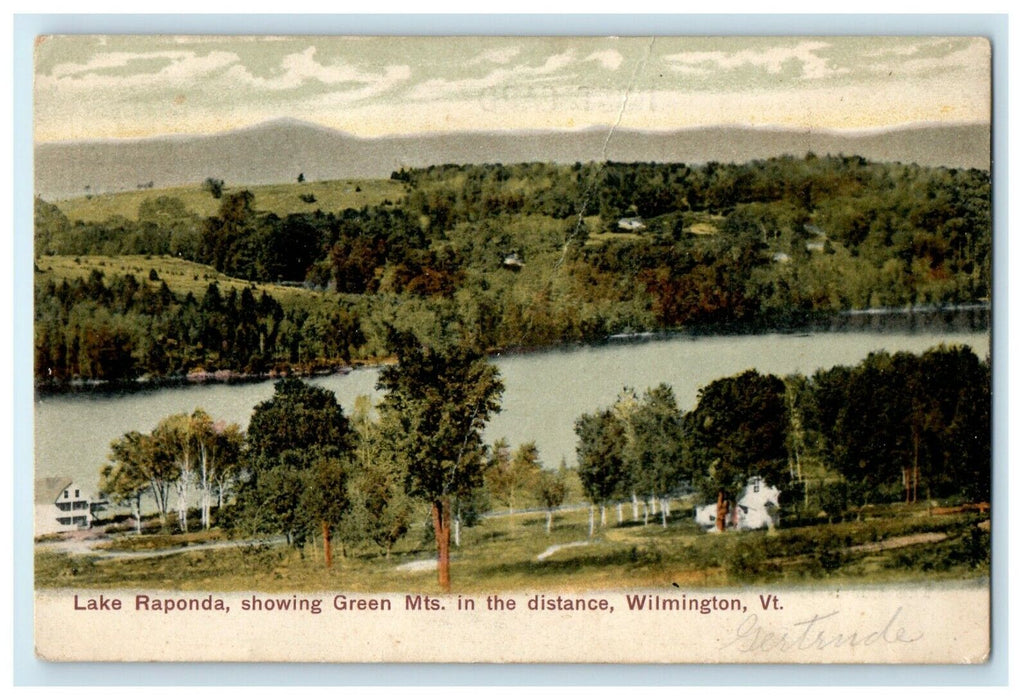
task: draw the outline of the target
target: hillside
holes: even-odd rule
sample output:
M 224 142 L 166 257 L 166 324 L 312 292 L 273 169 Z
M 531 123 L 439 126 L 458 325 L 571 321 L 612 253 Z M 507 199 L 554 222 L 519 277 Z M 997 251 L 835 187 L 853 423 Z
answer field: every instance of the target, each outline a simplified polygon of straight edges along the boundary
M 358 209 L 400 199 L 405 196 L 403 183 L 384 179 L 363 179 L 358 180 L 308 181 L 246 187 L 254 196 L 254 209 L 284 217 L 290 214 L 310 214 L 316 211 L 336 212 L 349 208 Z M 218 215 L 221 200 L 216 199 L 198 183 L 186 186 L 135 190 L 62 199 L 56 202 L 61 210 L 69 219 L 87 222 L 101 222 L 118 215 L 133 221 L 137 218 L 140 206 L 144 201 L 169 196 L 179 200 L 186 210 L 201 217 L 209 217 Z M 225 185 L 225 196 L 244 188 Z
M 659 132 L 616 130 L 607 142 L 608 129 L 598 128 L 573 131 L 465 132 L 365 139 L 295 120 L 278 120 L 246 129 L 205 136 L 38 144 L 35 149 L 35 189 L 45 199 L 60 199 L 92 193 L 132 190 L 149 182 L 158 188 L 200 183 L 207 177 L 223 179 L 230 185 L 244 183 L 252 185 L 292 182 L 302 171 L 308 180 L 335 180 L 351 178 L 386 178 L 396 169 L 447 163 L 487 163 L 620 161 L 625 162 L 739 163 L 782 155 L 827 154 L 859 155 L 871 160 L 982 169 L 990 168 L 990 129 L 988 125 L 924 126 L 863 134 L 727 127 L 718 127 Z

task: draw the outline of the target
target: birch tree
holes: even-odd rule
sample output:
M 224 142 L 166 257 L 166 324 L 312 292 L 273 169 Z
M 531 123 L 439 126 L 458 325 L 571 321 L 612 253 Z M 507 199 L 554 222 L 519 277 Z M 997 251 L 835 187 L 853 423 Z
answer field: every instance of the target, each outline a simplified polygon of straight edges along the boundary
M 635 483 L 659 499 L 662 526 L 667 528 L 667 518 L 670 513 L 670 495 L 683 484 L 686 477 L 685 460 L 685 435 L 682 416 L 678 409 L 674 394 L 668 384 L 660 384 L 657 388 L 647 389 L 642 400 L 630 417 L 634 441 L 627 449 L 634 464 Z
M 155 444 L 155 458 L 168 460 L 172 463 L 177 474 L 174 485 L 177 498 L 176 503 L 179 527 L 181 532 L 188 532 L 188 493 L 195 477 L 196 457 L 196 447 L 192 432 L 190 416 L 182 412 L 162 419 L 152 433 Z
M 594 508 L 599 505 L 601 509 L 601 524 L 604 524 L 604 509 L 606 504 L 616 492 L 625 475 L 624 455 L 625 451 L 625 436 L 624 425 L 609 408 L 594 413 L 581 415 L 576 422 L 575 431 L 579 438 L 576 449 L 579 466 L 578 473 L 585 493 L 590 501 L 589 524 L 589 536 L 593 536 L 595 532 Z
M 536 479 L 535 486 L 536 501 L 546 510 L 546 521 L 545 530 L 547 535 L 551 535 L 554 511 L 563 504 L 567 496 L 568 490 L 566 475 L 564 470 L 555 471 L 541 470 Z

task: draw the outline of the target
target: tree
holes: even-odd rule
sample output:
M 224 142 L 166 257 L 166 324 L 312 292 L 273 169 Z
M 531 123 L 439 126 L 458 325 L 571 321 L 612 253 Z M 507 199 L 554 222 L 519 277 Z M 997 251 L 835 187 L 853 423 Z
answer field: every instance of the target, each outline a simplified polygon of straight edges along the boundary
M 182 532 L 188 532 L 188 514 L 187 493 L 193 481 L 196 464 L 196 443 L 193 436 L 190 418 L 186 413 L 169 416 L 161 420 L 152 434 L 154 445 L 154 459 L 167 465 L 166 470 L 176 472 L 175 487 L 177 498 L 177 510 L 179 527 Z
M 515 504 L 522 493 L 530 489 L 536 476 L 541 468 L 538 450 L 534 442 L 521 444 L 513 456 L 505 439 L 501 439 L 496 441 L 490 450 L 486 465 L 485 480 L 491 497 L 508 508 L 509 514 L 513 514 Z
M 909 353 L 872 353 L 855 368 L 838 367 L 816 374 L 813 380 L 820 428 L 832 448 L 832 459 L 838 470 L 864 499 L 893 497 L 899 492 L 905 503 L 926 497 L 960 494 L 978 500 L 989 495 L 990 445 L 990 369 L 967 347 L 938 347 L 917 357 Z
M 273 459 L 286 450 L 301 450 L 318 446 L 337 451 L 347 451 L 353 448 L 353 437 L 349 423 L 333 392 L 306 383 L 295 377 L 276 381 L 273 398 L 257 405 L 254 409 L 247 431 L 247 445 L 253 460 Z
M 384 420 L 393 420 L 399 429 L 394 435 L 393 449 L 402 456 L 407 466 L 407 485 L 410 494 L 429 501 L 438 555 L 438 582 L 445 591 L 450 589 L 449 555 L 452 501 L 482 483 L 485 447 L 480 436 L 491 415 L 499 411 L 503 385 L 496 367 L 488 363 L 481 352 L 466 341 L 444 339 L 431 345 L 423 344 L 412 332 L 390 330 L 388 344 L 398 363 L 384 369 L 376 386 L 387 393 L 380 409 Z
M 669 385 L 661 383 L 657 388 L 648 389 L 630 418 L 634 439 L 628 449 L 633 466 L 634 485 L 642 491 L 657 495 L 661 503 L 662 526 L 666 527 L 670 508 L 669 497 L 677 488 L 681 487 L 685 478 L 685 436 L 682 420 L 673 391 Z
M 488 448 L 484 476 L 484 481 L 491 498 L 508 507 L 509 514 L 513 513 L 513 493 L 516 486 L 516 481 L 512 464 L 510 446 L 505 438 L 499 438 Z
M 234 424 L 228 426 L 214 422 L 208 414 L 201 409 L 197 409 L 190 417 L 189 429 L 196 448 L 199 472 L 198 483 L 201 493 L 201 525 L 205 530 L 211 527 L 211 517 L 212 493 L 217 485 L 219 493 L 218 502 L 219 508 L 223 501 L 222 493 L 226 483 L 234 472 L 240 455 L 243 437 L 238 425 Z
M 218 199 L 222 197 L 224 186 L 224 180 L 209 177 L 204 180 L 203 189 L 211 194 L 213 198 Z
M 750 477 L 759 476 L 771 485 L 783 487 L 788 479 L 786 441 L 788 417 L 784 401 L 785 386 L 779 378 L 749 370 L 736 376 L 715 381 L 700 390 L 697 408 L 687 417 L 688 451 L 693 467 L 694 479 L 708 495 L 717 498 L 717 530 L 724 530 L 726 517 L 733 507 L 735 498 Z
M 341 458 L 319 451 L 310 462 L 305 472 L 300 506 L 304 517 L 320 526 L 326 567 L 331 568 L 332 562 L 331 537 L 332 531 L 342 520 L 350 505 L 348 489 L 348 464 Z
M 133 430 L 112 442 L 109 463 L 102 468 L 99 490 L 116 501 L 128 503 L 132 509 L 137 535 L 142 532 L 141 498 L 144 491 L 156 484 L 149 479 L 148 466 L 152 460 L 152 447 L 149 437 Z M 152 490 L 159 507 L 161 507 L 161 487 Z M 166 500 L 166 485 L 164 485 L 164 495 Z
M 625 475 L 624 459 L 626 439 L 624 423 L 609 409 L 581 415 L 574 426 L 579 439 L 576 449 L 579 467 L 578 473 L 585 492 L 590 501 L 589 536 L 593 536 L 595 529 L 593 506 L 600 505 L 602 510 L 602 524 L 604 520 L 603 508 L 608 501 L 616 492 Z
M 568 491 L 566 474 L 564 470 L 555 471 L 543 470 L 538 474 L 535 483 L 535 494 L 537 502 L 546 510 L 546 532 L 549 536 L 552 528 L 553 512 L 565 501 Z
M 217 492 L 217 505 L 220 510 L 224 506 L 226 493 L 231 483 L 238 478 L 240 471 L 243 446 L 245 437 L 238 424 L 234 423 L 226 425 L 217 421 L 214 426 L 215 432 L 213 443 L 211 473 L 210 478 L 214 488 Z
M 288 378 L 276 382 L 273 398 L 255 406 L 247 431 L 248 461 L 255 483 L 249 484 L 247 498 L 249 508 L 268 508 L 275 516 L 274 523 L 293 545 L 302 547 L 314 524 L 320 525 L 327 567 L 331 565 L 331 534 L 348 506 L 346 461 L 354 448 L 352 429 L 332 391 L 307 384 L 296 378 Z
M 354 469 L 350 481 L 349 497 L 351 508 L 346 517 L 344 531 L 347 538 L 354 542 L 371 541 L 383 550 L 388 560 L 396 542 L 407 532 L 414 513 L 416 503 L 405 491 L 406 469 L 402 459 L 393 454 L 390 448 L 396 441 L 392 435 L 392 427 L 375 421 L 370 396 L 362 395 L 356 399 L 352 423 L 357 440 L 354 456 Z

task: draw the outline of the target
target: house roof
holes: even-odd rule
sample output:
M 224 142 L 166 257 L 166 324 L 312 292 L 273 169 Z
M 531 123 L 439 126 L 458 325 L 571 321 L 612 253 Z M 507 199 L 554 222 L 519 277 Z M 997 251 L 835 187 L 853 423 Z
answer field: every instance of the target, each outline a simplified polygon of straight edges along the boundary
M 74 482 L 70 477 L 48 477 L 44 478 L 36 479 L 34 483 L 34 490 L 35 494 L 34 501 L 37 504 L 53 504 L 61 493 Z

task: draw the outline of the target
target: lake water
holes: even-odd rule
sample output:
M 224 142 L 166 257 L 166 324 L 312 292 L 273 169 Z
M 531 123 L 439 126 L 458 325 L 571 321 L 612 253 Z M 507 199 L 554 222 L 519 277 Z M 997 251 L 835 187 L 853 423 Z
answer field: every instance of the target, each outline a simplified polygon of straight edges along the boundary
M 990 354 L 988 331 L 893 332 L 838 332 L 728 336 L 682 336 L 563 349 L 495 358 L 505 385 L 502 410 L 489 424 L 485 438 L 490 442 L 504 436 L 512 446 L 535 439 L 545 466 L 557 467 L 563 456 L 571 467 L 576 462 L 574 422 L 579 415 L 613 403 L 623 387 L 634 387 L 639 393 L 664 381 L 673 387 L 681 409 L 693 409 L 699 389 L 714 380 L 750 369 L 782 376 L 792 373 L 810 374 L 821 368 L 856 364 L 876 350 L 922 352 L 941 343 L 969 345 L 983 359 Z M 218 384 L 157 388 L 124 393 L 80 393 L 36 396 L 35 407 L 36 477 L 68 476 L 88 489 L 95 488 L 111 442 L 128 431 L 150 432 L 164 416 L 201 407 L 216 419 L 237 422 L 245 429 L 254 405 L 273 396 L 273 381 L 245 384 Z M 375 395 L 377 369 L 362 369 L 351 373 L 311 379 L 311 383 L 333 390 L 349 415 L 356 398 L 363 394 Z

